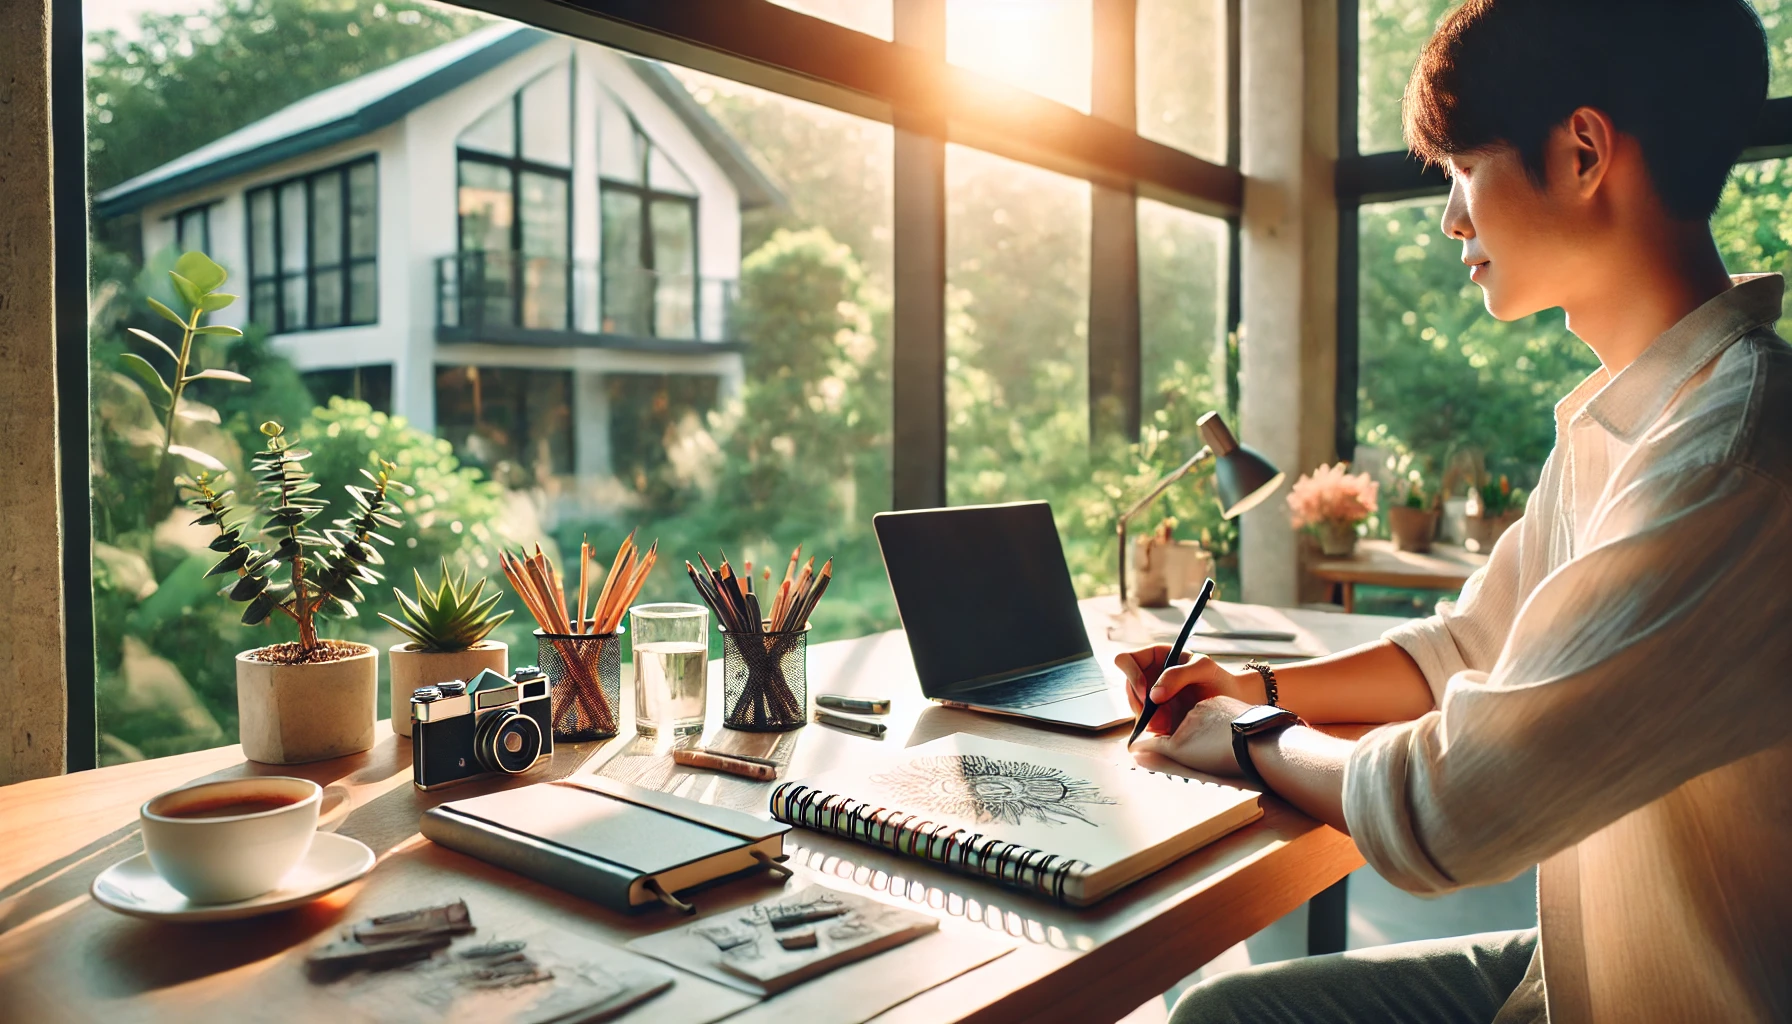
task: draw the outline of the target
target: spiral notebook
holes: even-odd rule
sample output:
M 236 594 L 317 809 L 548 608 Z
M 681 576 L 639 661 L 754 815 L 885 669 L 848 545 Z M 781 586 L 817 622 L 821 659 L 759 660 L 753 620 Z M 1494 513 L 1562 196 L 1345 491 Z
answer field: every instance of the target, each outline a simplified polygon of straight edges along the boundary
M 770 812 L 779 821 L 878 846 L 1079 906 L 1091 904 L 1262 815 L 1256 792 L 959 732 L 910 749 L 884 764 L 782 783 L 771 795 Z

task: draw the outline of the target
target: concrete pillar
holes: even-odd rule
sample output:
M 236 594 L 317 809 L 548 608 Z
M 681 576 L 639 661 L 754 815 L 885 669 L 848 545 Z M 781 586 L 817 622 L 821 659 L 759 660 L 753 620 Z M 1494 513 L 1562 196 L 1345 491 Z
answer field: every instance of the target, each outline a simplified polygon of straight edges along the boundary
M 67 710 L 56 392 L 53 385 L 56 351 L 49 75 L 50 6 L 48 0 L 11 0 L 0 4 L 0 135 L 9 141 L 0 148 L 0 482 L 0 625 L 7 637 L 0 645 L 0 699 L 5 725 L 0 728 L 0 785 L 64 771 Z
M 1331 184 L 1337 146 L 1336 0 L 1252 0 L 1241 8 L 1241 168 L 1245 177 L 1241 239 L 1240 436 L 1294 478 L 1333 457 L 1336 356 L 1336 205 Z M 1302 540 L 1290 525 L 1283 491 L 1243 518 L 1240 564 L 1245 601 L 1282 605 L 1296 604 L 1310 585 L 1301 569 Z
M 595 370 L 577 368 L 574 372 L 575 456 L 577 473 L 583 481 L 600 480 L 611 475 L 613 468 L 611 455 L 610 414 L 606 374 Z

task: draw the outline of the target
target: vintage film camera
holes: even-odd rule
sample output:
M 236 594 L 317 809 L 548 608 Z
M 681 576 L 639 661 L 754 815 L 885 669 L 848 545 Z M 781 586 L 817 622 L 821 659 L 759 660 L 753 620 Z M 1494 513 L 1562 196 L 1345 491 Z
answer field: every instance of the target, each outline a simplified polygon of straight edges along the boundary
M 412 695 L 410 711 L 413 721 L 413 781 L 418 790 L 434 790 L 495 773 L 519 774 L 532 768 L 553 753 L 548 677 L 536 666 L 517 667 L 509 678 L 487 668 L 468 682 L 454 681 L 419 689 Z

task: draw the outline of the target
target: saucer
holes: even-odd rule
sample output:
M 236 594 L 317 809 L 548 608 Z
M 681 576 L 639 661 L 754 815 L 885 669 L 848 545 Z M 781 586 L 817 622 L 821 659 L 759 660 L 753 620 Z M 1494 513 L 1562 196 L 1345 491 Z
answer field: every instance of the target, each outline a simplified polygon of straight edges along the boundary
M 94 881 L 89 890 L 95 901 L 117 912 L 146 919 L 187 922 L 218 921 L 250 917 L 288 909 L 310 901 L 368 874 L 377 858 L 367 846 L 352 838 L 332 833 L 318 832 L 306 856 L 282 880 L 274 890 L 246 900 L 217 904 L 196 904 L 169 885 L 154 870 L 146 851 L 105 869 Z

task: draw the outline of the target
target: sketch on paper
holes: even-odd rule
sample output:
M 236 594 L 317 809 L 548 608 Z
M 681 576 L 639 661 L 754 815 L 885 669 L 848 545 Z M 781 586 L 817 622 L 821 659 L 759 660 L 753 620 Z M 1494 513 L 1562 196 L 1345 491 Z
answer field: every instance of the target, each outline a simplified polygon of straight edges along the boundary
M 1092 805 L 1114 805 L 1117 801 L 1104 795 L 1098 786 L 1059 769 L 1016 760 L 971 754 L 919 757 L 872 777 L 872 781 L 891 790 L 894 806 L 907 813 L 934 813 L 982 824 L 1000 822 L 1019 825 L 1029 821 L 1054 826 L 1074 821 L 1098 828 L 1083 809 Z

